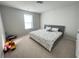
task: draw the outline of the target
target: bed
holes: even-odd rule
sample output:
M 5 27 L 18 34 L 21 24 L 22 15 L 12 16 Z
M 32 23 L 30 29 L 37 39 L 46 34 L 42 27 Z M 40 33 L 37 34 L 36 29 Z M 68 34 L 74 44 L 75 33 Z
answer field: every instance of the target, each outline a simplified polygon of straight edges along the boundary
M 56 41 L 61 37 L 63 37 L 64 33 L 65 26 L 53 25 L 46 25 L 45 24 L 44 29 L 40 29 L 35 31 L 30 32 L 30 38 L 41 44 L 41 45 L 49 51 L 51 51 L 53 46 L 54 46 L 55 41 Z M 56 31 L 49 31 L 51 30 L 47 31 L 46 28 L 49 27 L 50 27 L 50 29 L 54 28 L 58 28 L 60 30 Z

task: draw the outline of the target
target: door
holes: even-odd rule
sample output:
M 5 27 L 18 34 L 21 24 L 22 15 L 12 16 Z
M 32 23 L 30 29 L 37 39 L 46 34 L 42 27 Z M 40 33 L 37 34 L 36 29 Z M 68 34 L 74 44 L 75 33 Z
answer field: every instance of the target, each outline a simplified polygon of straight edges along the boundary
M 77 37 L 76 44 L 76 57 L 79 58 L 79 33 L 77 33 Z
M 1 12 L 0 14 L 0 58 L 3 57 L 4 57 L 3 50 L 4 43 L 5 37 L 3 25 L 1 16 Z

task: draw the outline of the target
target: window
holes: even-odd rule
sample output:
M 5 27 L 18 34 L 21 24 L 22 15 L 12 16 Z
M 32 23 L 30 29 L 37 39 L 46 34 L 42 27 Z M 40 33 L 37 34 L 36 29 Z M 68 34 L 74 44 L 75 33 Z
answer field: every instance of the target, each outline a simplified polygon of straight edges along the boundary
M 33 16 L 29 14 L 24 14 L 24 17 L 25 29 L 29 29 L 33 28 Z

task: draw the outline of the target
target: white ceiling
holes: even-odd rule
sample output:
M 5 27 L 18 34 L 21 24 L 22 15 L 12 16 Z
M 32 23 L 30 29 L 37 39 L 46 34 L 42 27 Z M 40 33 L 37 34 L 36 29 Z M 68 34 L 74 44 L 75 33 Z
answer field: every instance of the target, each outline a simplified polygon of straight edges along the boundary
M 7 6 L 16 8 L 29 11 L 34 12 L 42 13 L 43 12 L 53 9 L 53 10 L 56 9 L 65 7 L 77 4 L 79 3 L 78 1 L 74 2 L 76 1 L 44 1 L 43 4 L 36 3 L 36 1 L 0 1 L 0 5 L 6 5 Z

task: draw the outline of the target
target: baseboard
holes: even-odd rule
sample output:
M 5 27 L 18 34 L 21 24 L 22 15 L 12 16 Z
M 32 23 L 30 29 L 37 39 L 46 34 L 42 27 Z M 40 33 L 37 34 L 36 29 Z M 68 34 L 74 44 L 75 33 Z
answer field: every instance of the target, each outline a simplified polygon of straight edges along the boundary
M 76 38 L 69 37 L 65 36 L 67 37 L 64 36 L 65 39 L 67 39 L 71 40 L 76 41 Z

